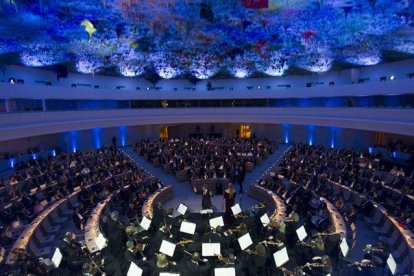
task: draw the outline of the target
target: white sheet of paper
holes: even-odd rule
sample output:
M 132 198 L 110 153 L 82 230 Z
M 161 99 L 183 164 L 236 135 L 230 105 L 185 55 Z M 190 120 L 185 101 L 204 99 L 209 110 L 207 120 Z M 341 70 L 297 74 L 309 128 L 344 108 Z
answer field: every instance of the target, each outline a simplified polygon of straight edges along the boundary
M 181 203 L 180 203 L 177 209 L 177 212 L 181 214 L 181 215 L 185 215 L 186 211 L 187 211 L 188 207 Z
M 210 221 L 209 222 L 211 227 L 214 228 L 218 227 L 216 226 L 222 226 L 223 228 L 224 224 L 223 217 L 221 216 L 216 218 L 210 219 Z
M 242 211 L 239 204 L 235 204 L 235 205 L 231 207 L 231 209 L 234 215 L 236 215 L 242 212 Z
M 201 209 L 200 212 L 200 214 L 204 214 L 213 213 L 213 210 L 211 209 Z
M 273 255 L 276 266 L 277 267 L 279 267 L 285 264 L 285 263 L 289 261 L 289 258 L 286 247 L 284 247 L 284 248 L 274 253 Z
M 267 226 L 270 222 L 270 218 L 268 216 L 266 212 L 260 219 L 263 225 L 263 226 Z
M 194 223 L 183 221 L 182 221 L 180 229 L 180 233 L 181 232 L 194 235 L 195 230 L 196 228 L 196 224 Z
M 243 250 L 250 246 L 252 244 L 253 244 L 251 237 L 249 233 L 248 233 L 244 235 L 238 239 L 239 244 L 241 248 L 241 250 Z
M 391 253 L 390 253 L 388 258 L 387 260 L 387 264 L 393 276 L 394 275 L 395 275 L 397 271 L 397 265 Z
M 57 269 L 59 266 L 63 256 L 62 255 L 59 248 L 56 248 L 51 260 L 52 263 Z
M 106 238 L 101 234 L 103 233 L 99 233 L 98 237 L 95 239 L 95 243 L 97 247 L 98 247 L 100 251 L 101 250 L 105 247 L 107 246 L 107 245 L 106 241 L 107 242 Z
M 141 222 L 140 221 L 140 225 L 143 229 L 148 230 L 150 226 L 152 221 L 146 217 L 144 216 Z
M 215 268 L 214 271 L 214 275 L 217 276 L 236 276 L 235 268 L 233 267 L 229 267 L 225 268 Z
M 204 257 L 208 257 L 212 256 L 221 255 L 221 250 L 220 243 L 202 243 L 202 256 Z
M 346 239 L 342 239 L 342 241 L 340 245 L 340 247 L 343 257 L 346 257 L 348 253 L 349 249 L 349 247 L 346 241 Z
M 159 275 L 160 276 L 180 276 L 180 274 L 176 273 L 161 272 Z
M 143 271 L 142 270 L 142 269 L 137 266 L 134 262 L 131 262 L 130 265 L 129 269 L 127 273 L 127 276 L 141 276 Z
M 169 242 L 165 240 L 163 240 L 161 246 L 159 250 L 159 252 L 163 253 L 171 257 L 173 257 L 176 246 L 176 244 Z
M 303 241 L 307 236 L 307 233 L 304 226 L 302 225 L 301 227 L 296 230 L 296 231 L 299 241 Z

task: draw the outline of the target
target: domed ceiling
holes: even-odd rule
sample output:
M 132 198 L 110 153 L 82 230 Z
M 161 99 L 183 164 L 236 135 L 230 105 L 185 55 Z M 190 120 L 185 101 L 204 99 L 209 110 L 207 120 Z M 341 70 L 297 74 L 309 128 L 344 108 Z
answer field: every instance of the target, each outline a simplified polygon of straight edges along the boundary
M 128 77 L 134 77 L 150 72 L 166 79 L 187 76 L 200 79 L 207 79 L 223 72 L 237 78 L 248 77 L 259 72 L 271 76 L 280 76 L 292 70 L 322 73 L 342 65 L 349 66 L 367 66 L 390 60 L 387 56 L 408 58 L 414 53 L 413 15 L 414 11 L 413 1 L 409 0 L 199 0 L 81 0 L 76 1 L 62 0 L 0 0 L 0 54 L 2 59 L 32 67 L 45 67 L 58 64 L 64 64 L 77 71 L 85 74 L 113 71 Z

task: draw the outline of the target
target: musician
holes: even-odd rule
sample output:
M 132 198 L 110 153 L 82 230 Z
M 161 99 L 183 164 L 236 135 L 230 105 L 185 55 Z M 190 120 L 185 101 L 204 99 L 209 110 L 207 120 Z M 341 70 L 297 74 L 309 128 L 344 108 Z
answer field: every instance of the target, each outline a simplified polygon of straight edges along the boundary
M 305 264 L 303 268 L 303 271 L 308 274 L 317 276 L 322 275 L 332 274 L 333 270 L 332 264 L 329 256 L 325 255 L 321 257 L 318 256 L 313 258 L 311 262 Z
M 149 263 L 150 268 L 151 266 L 151 275 L 154 276 L 159 276 L 159 274 L 163 272 L 167 272 L 176 271 L 177 269 L 177 263 L 173 262 L 169 262 L 166 255 L 162 253 L 158 253 L 160 254 L 155 254 L 155 258 L 150 260 Z
M 196 252 L 194 252 L 190 259 L 186 261 L 185 266 L 187 275 L 192 276 L 198 275 L 203 276 L 210 275 L 210 264 L 207 259 L 201 260 L 200 255 L 200 253 Z
M 143 245 L 138 243 L 139 244 L 136 244 L 132 241 L 127 241 L 126 244 L 126 249 L 124 255 L 124 271 L 126 274 L 128 270 L 131 262 L 135 263 L 135 264 L 146 272 L 146 275 L 148 272 L 147 263 L 147 259 L 144 255 L 142 251 L 143 249 Z
M 210 209 L 212 208 L 212 204 L 211 200 L 212 192 L 208 190 L 207 186 L 204 185 L 202 188 L 202 209 Z
M 107 276 L 123 276 L 122 270 L 120 265 L 116 257 L 112 256 L 105 256 L 102 260 L 101 266 L 102 264 L 102 270 L 106 275 Z
M 124 232 L 124 227 L 123 223 L 119 220 L 119 212 L 114 210 L 111 214 L 111 218 L 108 218 L 107 223 L 107 230 L 109 234 L 108 239 L 108 245 L 111 251 L 114 255 L 118 255 L 120 252 L 126 238 Z
M 157 202 L 157 203 L 153 208 L 152 226 L 156 229 L 158 229 L 163 221 L 166 214 L 165 210 L 162 208 L 162 204 L 161 202 Z
M 78 230 L 83 230 L 85 223 L 85 217 L 81 215 L 79 207 L 77 207 L 74 212 L 72 216 L 73 221 Z
M 62 254 L 62 265 L 69 270 L 74 272 L 81 271 L 82 266 L 85 261 L 82 255 L 82 249 L 79 243 L 76 242 L 76 235 L 68 231 L 65 235 L 64 239 L 60 242 L 59 246 L 58 246 Z
M 245 251 L 249 253 L 253 256 L 250 257 L 250 262 L 249 269 L 250 275 L 266 275 L 266 262 L 268 257 L 268 253 L 264 245 L 262 244 L 257 244 L 254 251 L 247 250 Z
M 225 188 L 224 194 L 225 204 L 225 208 L 224 221 L 225 225 L 231 225 L 236 221 L 231 209 L 231 207 L 235 205 L 236 192 L 234 189 L 232 184 L 230 182 L 226 190 Z
M 230 253 L 226 256 L 228 257 L 219 256 L 218 258 L 222 263 L 223 261 L 224 265 L 219 265 L 219 267 L 234 267 L 236 272 L 236 275 L 239 276 L 245 276 L 246 274 L 244 270 L 243 262 L 236 258 L 236 256 L 232 253 Z

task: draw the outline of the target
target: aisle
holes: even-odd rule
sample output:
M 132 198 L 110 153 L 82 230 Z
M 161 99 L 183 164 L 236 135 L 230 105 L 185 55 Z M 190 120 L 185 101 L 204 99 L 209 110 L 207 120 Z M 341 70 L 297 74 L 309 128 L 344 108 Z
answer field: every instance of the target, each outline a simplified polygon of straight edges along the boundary
M 181 202 L 188 206 L 191 212 L 199 212 L 201 208 L 201 196 L 194 193 L 191 189 L 189 181 L 178 182 L 173 174 L 165 174 L 160 167 L 155 168 L 150 162 L 144 160 L 143 156 L 139 156 L 133 149 L 132 147 L 123 147 L 119 149 L 126 154 L 140 167 L 147 171 L 151 175 L 156 176 L 165 185 L 174 185 L 174 199 L 164 204 L 164 208 L 171 208 L 175 209 Z M 260 166 L 256 166 L 252 172 L 246 173 L 245 183 L 243 185 L 244 192 L 241 196 L 237 184 L 235 187 L 237 194 L 236 200 L 240 203 L 242 209 L 246 209 L 253 205 L 258 203 L 257 201 L 247 196 L 248 186 L 249 185 L 256 182 L 266 171 L 269 168 L 275 164 L 289 146 L 285 144 L 281 144 L 277 150 L 272 154 L 271 154 L 267 160 L 264 160 Z M 212 201 L 213 209 L 219 212 L 224 211 L 224 200 L 223 196 L 213 196 Z

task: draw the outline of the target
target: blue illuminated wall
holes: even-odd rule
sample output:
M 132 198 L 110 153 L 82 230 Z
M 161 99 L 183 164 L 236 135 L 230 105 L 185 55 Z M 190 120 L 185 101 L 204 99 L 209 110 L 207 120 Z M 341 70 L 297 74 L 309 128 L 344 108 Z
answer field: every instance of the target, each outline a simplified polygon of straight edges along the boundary
M 98 128 L 96 128 L 92 130 L 93 134 L 93 139 L 96 150 L 97 149 L 101 148 L 102 144 L 102 129 Z

